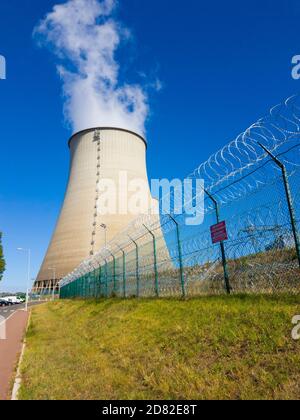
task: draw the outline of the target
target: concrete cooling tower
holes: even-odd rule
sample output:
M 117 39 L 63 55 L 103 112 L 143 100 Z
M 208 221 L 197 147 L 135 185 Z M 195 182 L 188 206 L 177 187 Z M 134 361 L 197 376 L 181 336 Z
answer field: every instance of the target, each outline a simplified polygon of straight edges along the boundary
M 101 215 L 99 208 L 99 184 L 102 179 L 109 179 L 115 181 L 118 186 L 120 171 L 127 172 L 128 181 L 135 179 L 141 179 L 148 183 L 146 164 L 146 153 L 147 145 L 145 140 L 137 134 L 126 130 L 111 128 L 94 128 L 82 131 L 72 136 L 69 142 L 71 161 L 68 185 L 64 201 L 53 236 L 34 286 L 35 290 L 47 289 L 53 278 L 54 269 L 56 282 L 71 272 L 85 259 L 92 255 L 126 227 L 138 215 L 128 214 L 117 214 Z M 149 188 L 147 195 L 151 197 Z M 116 191 L 118 197 L 120 191 Z

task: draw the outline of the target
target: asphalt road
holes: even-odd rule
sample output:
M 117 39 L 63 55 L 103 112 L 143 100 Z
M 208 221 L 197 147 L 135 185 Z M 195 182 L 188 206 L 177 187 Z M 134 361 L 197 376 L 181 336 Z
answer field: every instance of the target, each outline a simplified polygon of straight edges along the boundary
M 15 312 L 22 309 L 25 309 L 25 304 L 20 304 L 18 305 L 8 306 L 0 307 L 0 316 L 5 318 L 6 319 L 12 315 Z M 41 302 L 32 302 L 34 303 L 29 303 L 28 307 L 36 306 L 37 305 L 43 303 Z

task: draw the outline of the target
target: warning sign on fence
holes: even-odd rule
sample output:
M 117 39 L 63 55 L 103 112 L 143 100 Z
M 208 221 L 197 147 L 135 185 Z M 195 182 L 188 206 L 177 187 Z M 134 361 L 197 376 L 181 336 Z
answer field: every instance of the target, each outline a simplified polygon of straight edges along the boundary
M 210 231 L 211 229 L 211 236 L 213 244 L 228 240 L 228 235 L 227 233 L 226 222 L 224 221 L 212 226 L 211 225 Z

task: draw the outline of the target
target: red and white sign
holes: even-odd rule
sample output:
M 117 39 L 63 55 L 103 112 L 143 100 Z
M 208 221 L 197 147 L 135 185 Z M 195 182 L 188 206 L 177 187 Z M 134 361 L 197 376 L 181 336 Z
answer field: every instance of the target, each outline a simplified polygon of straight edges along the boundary
M 211 236 L 213 244 L 214 244 L 228 240 L 228 235 L 227 233 L 226 222 L 224 221 L 212 226 L 211 225 L 210 231 L 211 229 Z

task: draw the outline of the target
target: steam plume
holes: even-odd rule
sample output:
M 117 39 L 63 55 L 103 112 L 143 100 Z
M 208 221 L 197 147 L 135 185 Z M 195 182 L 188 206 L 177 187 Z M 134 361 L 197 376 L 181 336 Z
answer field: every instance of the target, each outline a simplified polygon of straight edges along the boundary
M 144 135 L 145 131 L 145 124 L 148 114 L 148 99 L 145 87 L 134 84 L 120 84 L 120 68 L 115 56 L 117 50 L 122 40 L 126 39 L 130 36 L 129 31 L 123 28 L 113 17 L 113 12 L 116 5 L 116 0 L 70 0 L 65 3 L 54 6 L 53 10 L 38 24 L 34 31 L 34 35 L 38 40 L 39 44 L 50 46 L 60 62 L 56 67 L 63 82 L 63 91 L 65 99 L 64 110 L 66 120 L 70 123 L 74 131 L 78 131 L 88 128 L 99 126 L 109 126 L 129 129 Z

